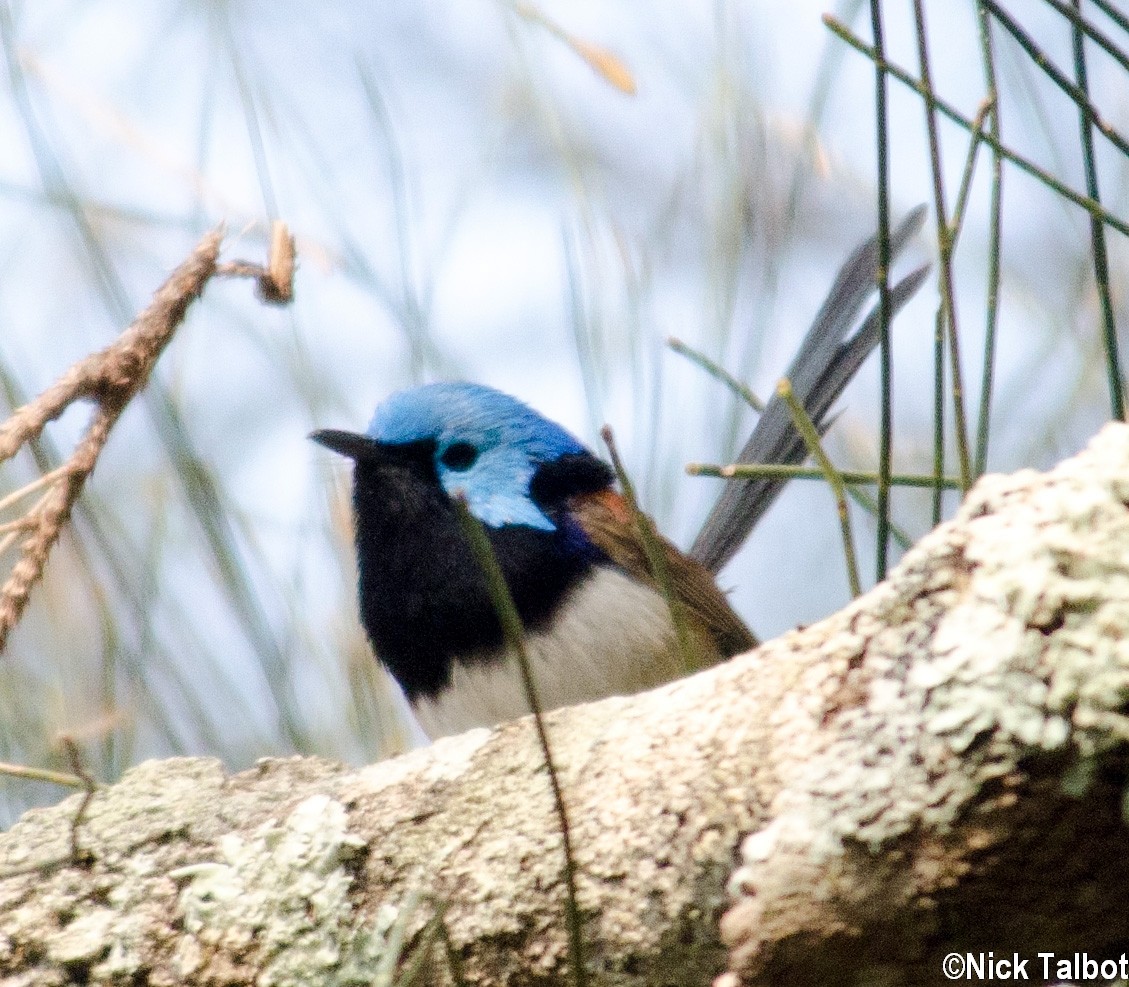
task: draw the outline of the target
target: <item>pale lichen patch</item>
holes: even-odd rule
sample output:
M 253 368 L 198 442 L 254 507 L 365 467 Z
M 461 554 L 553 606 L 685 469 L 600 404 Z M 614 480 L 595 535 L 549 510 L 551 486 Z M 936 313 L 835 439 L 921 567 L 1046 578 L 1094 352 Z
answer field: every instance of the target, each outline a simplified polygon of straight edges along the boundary
M 360 923 L 348 898 L 352 877 L 347 866 L 364 842 L 349 832 L 347 814 L 341 803 L 324 795 L 313 795 L 298 804 L 284 820 L 268 820 L 247 837 L 232 832 L 219 841 L 220 859 L 179 868 L 169 876 L 185 883 L 179 895 L 185 934 L 177 949 L 178 968 L 185 978 L 196 976 L 214 950 L 236 956 L 253 954 L 259 987 L 297 987 L 301 985 L 371 983 L 376 964 L 389 948 L 389 933 L 398 918 L 396 908 L 380 908 L 376 923 Z
M 1015 804 L 1026 758 L 1039 753 L 1062 753 L 1063 786 L 1073 768 L 1129 737 L 1129 512 L 1129 427 L 1106 427 L 1085 452 L 1043 476 L 1030 471 L 980 480 L 955 517 L 911 550 L 886 583 L 832 619 L 862 656 L 852 663 L 821 712 L 812 709 L 812 696 L 828 694 L 806 669 L 795 677 L 811 686 L 777 706 L 780 739 L 772 759 L 781 781 L 770 823 L 747 837 L 729 887 L 737 899 L 729 921 L 748 930 L 741 949 L 746 959 L 758 955 L 759 943 L 782 938 L 794 924 L 788 909 L 820 889 L 839 888 L 837 906 L 829 898 L 825 926 L 834 928 L 852 908 L 859 852 L 867 853 L 871 867 L 904 853 L 925 855 L 919 875 L 936 874 L 951 882 L 962 866 L 960 854 L 939 852 L 976 805 L 998 809 Z M 924 910 L 931 899 L 928 889 L 917 889 Z

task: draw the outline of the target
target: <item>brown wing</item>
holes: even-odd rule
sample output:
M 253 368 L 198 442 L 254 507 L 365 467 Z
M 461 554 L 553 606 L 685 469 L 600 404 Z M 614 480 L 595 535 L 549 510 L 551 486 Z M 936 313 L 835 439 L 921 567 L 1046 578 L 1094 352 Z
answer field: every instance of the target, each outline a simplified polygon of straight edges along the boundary
M 644 518 L 663 553 L 673 593 L 713 638 L 722 656 L 727 657 L 755 647 L 759 642 L 732 608 L 707 569 L 685 555 L 659 534 L 649 519 Z M 607 556 L 631 575 L 662 592 L 653 575 L 629 506 L 622 496 L 611 490 L 575 497 L 571 505 L 573 513 L 588 536 Z

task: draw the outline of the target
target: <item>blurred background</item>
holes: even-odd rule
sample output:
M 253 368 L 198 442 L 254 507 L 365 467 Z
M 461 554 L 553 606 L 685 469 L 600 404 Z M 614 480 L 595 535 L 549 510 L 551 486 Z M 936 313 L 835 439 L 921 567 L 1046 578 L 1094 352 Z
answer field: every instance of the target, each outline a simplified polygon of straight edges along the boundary
M 241 769 L 261 756 L 300 751 L 362 763 L 405 749 L 413 734 L 357 623 L 346 464 L 306 440 L 312 427 L 364 428 L 378 400 L 413 382 L 461 377 L 516 394 L 602 452 L 597 428 L 611 422 L 646 509 L 686 547 L 724 481 L 686 476 L 686 462 L 728 462 L 754 418 L 727 389 L 665 344 L 677 335 L 767 396 L 792 354 L 848 251 L 876 228 L 879 175 L 874 63 L 824 24 L 825 13 L 869 46 L 872 5 L 858 2 L 455 0 L 427 4 L 273 0 L 13 0 L 1 2 L 0 161 L 0 398 L 13 408 L 44 388 L 74 361 L 114 339 L 208 228 L 226 222 L 225 258 L 264 259 L 271 219 L 285 219 L 298 239 L 299 265 L 293 306 L 264 308 L 245 282 L 213 281 L 160 362 L 151 387 L 123 415 L 0 665 L 0 761 L 66 769 L 56 738 L 76 736 L 89 771 L 107 781 L 144 757 L 207 753 Z M 1108 1 L 923 2 L 905 0 L 879 3 L 889 62 L 920 80 L 924 47 L 933 90 L 958 116 L 973 122 L 995 80 L 999 113 L 982 119 L 1014 157 L 994 183 L 995 152 L 943 115 L 931 147 L 922 96 L 891 78 L 885 136 L 892 217 L 926 201 L 932 215 L 909 261 L 933 261 L 935 275 L 895 323 L 893 346 L 893 467 L 928 475 L 940 448 L 946 475 L 961 474 L 948 368 L 940 437 L 934 410 L 939 312 L 937 193 L 962 222 L 951 269 L 972 472 L 1046 466 L 1081 447 L 1117 404 L 1108 369 L 1112 326 L 1124 322 L 1125 237 L 1112 228 L 1097 247 L 1088 212 L 1071 199 L 1097 186 L 1112 217 L 1125 216 L 1129 24 Z M 822 617 L 850 599 L 834 499 L 824 483 L 793 482 L 720 581 L 762 638 Z M 878 468 L 880 367 L 873 357 L 844 397 L 826 446 L 840 468 Z M 63 461 L 88 418 L 80 405 L 49 427 L 45 442 L 0 467 L 0 496 Z M 932 491 L 894 490 L 891 518 L 910 541 L 935 523 Z M 0 776 L 0 827 L 31 805 L 60 799 L 58 787 Z M 1113 135 L 1087 152 L 1079 118 L 1081 10 L 1086 90 Z M 875 581 L 875 522 L 860 510 L 852 518 L 865 584 Z M 1110 290 L 1098 291 L 1097 256 L 1107 258 Z

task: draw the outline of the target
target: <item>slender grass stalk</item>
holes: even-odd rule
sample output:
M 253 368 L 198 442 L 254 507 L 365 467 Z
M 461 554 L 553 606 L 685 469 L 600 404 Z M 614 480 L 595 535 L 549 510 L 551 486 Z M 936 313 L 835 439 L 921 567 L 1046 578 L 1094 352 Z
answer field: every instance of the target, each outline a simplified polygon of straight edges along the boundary
M 1084 36 L 1079 23 L 1081 16 L 1078 0 L 1074 0 L 1077 16 L 1073 21 L 1072 42 L 1076 83 L 1072 83 L 1051 61 L 1030 35 L 1005 11 L 993 0 L 983 0 L 983 5 L 1051 81 L 1075 102 L 1079 109 L 1081 145 L 1088 197 L 1099 204 L 1100 197 L 1094 151 L 1093 132 L 1095 126 L 1124 156 L 1129 157 L 1129 142 L 1110 124 L 1104 120 L 1089 98 L 1084 41 Z M 1091 245 L 1095 274 L 1095 280 L 1103 315 L 1103 330 L 1112 417 L 1124 421 L 1126 412 L 1116 334 L 1116 324 L 1109 283 L 1108 257 L 1104 226 L 1098 217 L 1091 213 Z
M 399 987 L 394 982 L 395 973 L 405 949 L 409 924 L 420 904 L 421 896 L 420 891 L 412 889 L 407 894 L 399 905 L 395 921 L 388 933 L 386 944 L 374 971 L 372 987 Z M 410 983 L 406 975 L 402 982 Z
M 823 450 L 818 431 L 800 402 L 795 396 L 790 381 L 783 379 L 777 385 L 777 394 L 787 403 L 797 429 L 803 438 L 811 454 L 816 460 L 833 492 L 840 524 L 849 583 L 852 597 L 861 595 L 861 587 L 850 522 L 849 510 L 846 500 L 846 488 L 841 476 Z M 879 473 L 879 491 L 885 479 L 888 490 L 889 477 L 884 477 Z
M 247 562 L 231 527 L 229 503 L 194 448 L 182 414 L 159 379 L 152 379 L 147 386 L 146 402 L 154 418 L 157 431 L 185 497 L 194 514 L 234 614 L 263 665 L 264 677 L 278 710 L 280 730 L 295 751 L 310 748 L 289 686 L 289 651 L 276 638 L 261 605 L 261 592 L 252 588 Z M 0 2 L 0 43 L 6 56 L 13 95 L 34 154 L 42 183 L 65 199 L 108 312 L 115 323 L 126 326 L 133 318 L 133 308 L 128 294 L 71 185 L 60 161 L 38 122 L 20 63 L 9 5 Z M 119 550 L 102 531 L 99 519 L 86 502 L 80 501 L 82 520 L 96 532 L 102 554 L 112 559 Z M 114 569 L 129 572 L 129 562 L 115 560 Z M 108 694 L 105 705 L 117 706 L 116 697 Z M 40 462 L 41 472 L 49 472 L 46 462 Z
M 468 982 L 465 975 L 462 958 L 451 939 L 445 923 L 441 922 L 438 927 L 438 934 L 444 948 L 444 952 L 448 970 L 450 972 L 454 987 L 468 987 Z
M 942 515 L 944 486 L 943 481 L 945 465 L 945 339 L 942 309 L 940 305 L 935 313 L 933 362 L 934 366 L 933 385 L 933 472 L 932 495 L 932 522 L 935 527 L 940 523 Z
M 600 434 L 608 449 L 611 460 L 625 499 L 631 512 L 652 575 L 666 602 L 676 634 L 683 667 L 688 675 L 700 669 L 701 665 L 695 649 L 683 604 L 675 592 L 664 552 L 652 523 L 639 507 L 634 488 L 619 456 L 611 428 L 605 424 Z
M 1028 32 L 993 0 L 982 0 L 994 19 L 1011 35 L 1016 42 L 1029 56 L 1041 72 L 1045 75 L 1078 106 L 1086 122 L 1097 128 L 1121 153 L 1129 157 L 1129 141 L 1100 114 L 1090 101 L 1086 90 L 1072 82 L 1050 59 Z
M 1129 18 L 1110 3 L 1109 0 L 1092 0 L 1095 6 L 1099 8 L 1102 12 L 1124 30 L 1129 31 Z
M 994 111 L 994 103 L 989 99 L 981 103 L 973 122 L 975 131 L 970 142 L 950 225 L 952 244 L 954 251 L 962 231 L 980 146 L 983 142 L 983 132 L 987 118 Z
M 87 781 L 76 775 L 44 769 L 34 768 L 21 765 L 0 762 L 0 775 L 4 775 L 28 780 L 44 782 L 66 787 L 81 788 L 87 788 Z
M 685 469 L 689 475 L 714 476 L 726 478 L 775 477 L 787 479 L 825 479 L 822 470 L 779 464 L 744 464 L 718 467 L 699 464 L 688 464 Z M 746 386 L 713 360 L 678 339 L 671 337 L 667 345 L 675 352 L 686 357 L 722 383 L 759 413 L 763 411 L 764 403 Z M 878 506 L 875 500 L 851 486 L 847 491 L 848 495 L 870 515 L 877 518 Z M 890 534 L 902 550 L 910 548 L 912 540 L 900 527 L 888 520 Z M 852 473 L 856 483 L 876 483 L 878 477 L 874 474 Z
M 226 45 L 240 98 L 246 131 L 267 218 L 272 222 L 281 218 L 277 197 L 272 180 L 268 158 L 253 94 L 244 69 L 240 46 L 236 44 L 227 15 L 227 6 L 221 5 L 216 8 L 220 15 L 223 38 Z
M 888 553 L 893 422 L 892 411 L 892 358 L 890 334 L 891 302 L 889 276 L 891 257 L 890 245 L 888 116 L 887 106 L 888 87 L 881 0 L 869 0 L 875 53 L 875 110 L 877 153 L 877 180 L 879 260 L 876 279 L 879 296 L 879 348 L 881 388 L 880 413 L 879 480 L 877 494 L 876 569 L 878 582 L 885 577 L 888 564 Z
M 856 486 L 848 484 L 847 489 L 848 494 L 870 517 L 877 517 L 877 504 L 875 499 L 864 490 Z M 915 540 L 891 518 L 889 526 L 890 535 L 899 548 L 904 551 L 909 549 Z M 819 479 L 823 479 L 821 474 Z
M 954 421 L 954 429 L 960 474 L 966 490 L 971 484 L 971 464 L 964 404 L 964 391 L 952 265 L 955 234 L 948 217 L 941 160 L 940 141 L 936 116 L 923 0 L 913 0 L 915 29 L 922 86 L 926 94 L 923 104 L 925 109 L 935 212 L 938 233 L 939 273 L 942 324 L 947 336 Z M 980 131 L 977 127 L 973 140 Z
M 686 472 L 691 475 L 733 479 L 762 478 L 766 477 L 807 480 L 827 480 L 824 469 L 818 468 L 778 464 L 737 464 L 723 465 L 692 463 L 686 466 Z M 910 474 L 890 474 L 890 485 L 912 488 L 931 488 L 937 483 L 934 475 Z M 873 472 L 836 470 L 837 474 L 846 485 L 876 486 L 880 481 L 880 474 Z M 960 477 L 941 477 L 941 484 L 944 489 L 961 490 Z
M 575 241 L 580 237 L 572 235 L 566 227 L 562 232 L 562 255 L 565 266 L 565 282 L 568 294 L 569 325 L 573 334 L 574 347 L 586 402 L 590 428 L 597 432 L 603 419 L 599 397 L 604 389 L 599 369 L 602 358 L 602 349 L 597 338 L 598 334 L 593 331 L 587 309 L 583 284 L 583 272 L 579 246 Z
M 992 158 L 989 213 L 988 272 L 984 351 L 977 430 L 975 472 L 978 477 L 986 471 L 990 426 L 991 401 L 993 392 L 1001 269 L 1003 157 L 999 149 L 1001 145 L 1000 103 L 996 77 L 990 14 L 981 1 L 977 9 L 979 42 L 987 92 L 986 101 L 990 101 L 992 109 L 990 125 Z
M 945 458 L 944 439 L 945 431 L 944 408 L 944 328 L 942 322 L 942 313 L 940 308 L 936 314 L 934 340 L 934 368 L 933 461 L 935 482 L 933 487 L 932 506 L 932 518 L 934 526 L 941 522 L 943 504 L 943 478 Z M 964 222 L 984 127 L 987 116 L 994 111 L 994 102 L 986 99 L 979 108 L 974 121 L 976 129 L 969 146 L 958 192 L 952 219 L 948 227 L 949 232 L 950 255 L 955 250 Z
M 724 385 L 739 398 L 758 412 L 763 412 L 765 404 L 750 388 L 728 372 L 719 364 L 700 351 L 693 348 L 679 338 L 671 337 L 667 340 L 668 347 L 674 352 L 685 357 L 698 366 Z
M 1094 41 L 1100 48 L 1120 65 L 1123 70 L 1129 71 L 1129 55 L 1104 33 L 1083 17 L 1080 11 L 1075 9 L 1065 0 L 1042 0 L 1062 16 L 1070 21 L 1072 25 Z M 1129 22 L 1125 22 L 1121 26 L 1129 32 Z M 1095 5 L 1101 6 L 1095 1 Z
M 459 525 L 484 575 L 490 597 L 501 625 L 506 648 L 513 654 L 518 663 L 525 693 L 534 717 L 535 728 L 549 777 L 561 834 L 564 857 L 567 899 L 566 912 L 574 987 L 585 987 L 588 981 L 584 958 L 583 938 L 577 891 L 577 873 L 568 814 L 558 773 L 554 762 L 530 660 L 525 647 L 523 625 L 495 553 L 484 528 L 462 499 L 456 498 L 454 504 Z
M 379 145 L 384 150 L 393 212 L 397 247 L 396 256 L 400 286 L 400 304 L 404 319 L 404 329 L 411 345 L 411 371 L 414 378 L 422 376 L 428 352 L 427 316 L 417 287 L 419 279 L 414 263 L 415 252 L 412 234 L 410 186 L 407 171 L 389 108 L 372 74 L 358 57 L 357 70 L 375 126 Z
M 811 170 L 806 160 L 816 158 L 819 150 L 818 134 L 820 125 L 832 96 L 836 93 L 835 78 L 844 54 L 840 46 L 830 43 L 821 55 L 803 125 L 804 157 L 797 156 L 797 163 L 790 182 L 784 215 L 794 226 L 806 180 Z M 839 20 L 852 23 L 865 0 L 839 0 L 837 14 Z
M 814 468 L 781 464 L 740 464 L 720 465 L 691 463 L 686 465 L 686 472 L 690 475 L 723 478 L 741 479 L 770 477 L 788 480 L 796 479 L 826 481 L 823 470 Z M 876 500 L 856 487 L 863 485 L 875 486 L 878 482 L 878 475 L 871 472 L 848 471 L 839 473 L 847 487 L 847 494 L 872 517 L 877 518 L 877 505 Z M 917 476 L 905 474 L 891 474 L 891 486 L 932 487 L 938 482 L 934 476 Z M 909 548 L 915 540 L 891 520 L 889 532 L 896 543 L 904 550 Z M 941 480 L 944 486 L 954 489 L 960 489 L 959 478 L 946 477 Z
M 1096 287 L 1103 315 L 1103 329 L 1112 418 L 1125 420 L 1126 410 L 1121 375 L 1115 316 L 1110 287 L 1108 255 L 1104 224 L 1091 215 L 1091 239 Z M 1101 201 L 1093 137 L 1093 120 L 1080 108 L 1080 139 L 1088 194 L 1096 201 Z M 1084 36 L 1077 20 L 1073 24 L 1072 36 L 1075 73 L 1078 88 L 1089 104 L 1089 91 Z M 1080 0 L 1072 0 L 1081 20 Z
M 1129 236 L 1129 223 L 1110 212 L 1099 202 L 1072 189 L 1049 172 L 1005 145 L 1000 139 L 989 132 L 982 135 L 982 140 L 1008 161 L 1035 179 L 1062 198 L 1082 208 L 1101 219 L 1109 227 Z M 975 123 L 946 101 L 934 94 L 927 94 L 921 83 L 903 68 L 880 57 L 875 48 L 859 39 L 847 26 L 824 14 L 823 20 L 830 30 L 866 57 L 883 65 L 887 74 L 928 100 L 942 115 L 971 133 L 976 133 Z

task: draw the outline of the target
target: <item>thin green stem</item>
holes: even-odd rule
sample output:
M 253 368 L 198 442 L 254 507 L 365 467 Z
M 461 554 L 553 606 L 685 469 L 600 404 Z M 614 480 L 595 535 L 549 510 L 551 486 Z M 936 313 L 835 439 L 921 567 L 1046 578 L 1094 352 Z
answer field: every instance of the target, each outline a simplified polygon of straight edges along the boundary
M 934 370 L 933 449 L 932 518 L 934 527 L 941 522 L 944 485 L 943 480 L 945 464 L 945 423 L 944 404 L 945 382 L 945 365 L 944 330 L 941 307 L 935 313 L 934 334 Z
M 358 56 L 357 65 L 358 73 L 377 132 L 376 145 L 384 149 L 396 245 L 402 320 L 410 345 L 411 372 L 413 379 L 421 377 L 425 368 L 428 352 L 427 314 L 418 288 L 420 281 L 414 262 L 416 254 L 412 236 L 410 180 L 389 107 L 369 68 Z
M 1063 72 L 1059 70 L 1027 32 L 1005 11 L 993 0 L 982 0 L 996 21 L 1008 31 L 1016 42 L 1031 58 L 1042 72 L 1063 92 L 1076 103 L 1086 122 L 1094 126 L 1116 147 L 1129 158 L 1129 142 L 1110 124 L 1105 120 L 1089 100 L 1088 94 L 1084 88 L 1071 82 Z
M 984 354 L 978 415 L 975 473 L 978 477 L 986 471 L 990 426 L 991 402 L 993 389 L 1001 271 L 1003 157 L 1000 151 L 1000 109 L 991 32 L 991 19 L 983 2 L 978 4 L 978 29 L 987 93 L 986 99 L 992 106 L 990 129 L 992 149 L 987 289 Z
M 872 517 L 877 518 L 877 503 L 875 499 L 862 489 L 856 486 L 847 485 L 847 494 L 857 504 Z M 891 519 L 889 528 L 891 537 L 901 550 L 908 550 L 915 540 L 903 529 Z
M 928 97 L 924 101 L 928 136 L 935 211 L 937 222 L 942 323 L 947 334 L 954 419 L 954 428 L 960 474 L 966 490 L 971 484 L 971 464 L 964 404 L 964 393 L 952 267 L 955 234 L 948 218 L 941 161 L 940 142 L 934 103 L 923 0 L 914 0 L 915 29 L 922 85 Z
M 850 522 L 849 510 L 846 499 L 846 488 L 842 478 L 823 450 L 818 431 L 800 402 L 796 397 L 788 380 L 783 378 L 777 385 L 777 393 L 787 404 L 797 429 L 833 491 L 840 524 L 849 583 L 852 597 L 858 597 L 862 593 Z M 888 490 L 889 477 L 879 475 L 879 491 L 885 481 Z
M 690 475 L 730 479 L 768 478 L 811 480 L 826 480 L 826 471 L 817 468 L 779 464 L 730 464 L 726 465 L 691 463 L 686 466 L 686 472 Z M 937 479 L 934 475 L 910 474 L 891 474 L 889 481 L 891 486 L 929 489 L 936 485 Z M 847 485 L 876 486 L 880 481 L 880 475 L 874 472 L 837 470 L 837 476 Z M 941 476 L 941 486 L 945 489 L 962 490 L 960 477 Z
M 398 907 L 396 919 L 388 933 L 387 941 L 374 971 L 373 985 L 391 985 L 398 965 L 403 955 L 407 939 L 407 932 L 422 897 L 418 890 L 413 889 L 408 892 Z M 410 983 L 409 972 L 405 970 L 405 975 L 398 987 L 405 983 Z
M 28 780 L 44 782 L 61 786 L 77 788 L 87 788 L 87 782 L 79 776 L 71 774 L 44 769 L 34 768 L 10 763 L 0 762 L 0 775 L 4 775 Z
M 1060 196 L 1099 218 L 1109 227 L 1129 236 L 1129 223 L 1110 212 L 1100 203 L 1072 189 L 1045 170 L 1004 145 L 998 137 L 990 133 L 983 133 L 981 139 L 1018 168 L 1033 177 Z M 920 82 L 904 69 L 879 57 L 876 51 L 852 33 L 849 28 L 825 14 L 823 20 L 830 30 L 852 47 L 876 63 L 881 62 L 888 74 L 929 101 L 941 114 L 971 133 L 976 133 L 975 123 L 949 103 L 934 94 L 927 94 Z
M 1065 18 L 1071 21 L 1072 25 L 1088 36 L 1124 69 L 1129 72 L 1129 56 L 1113 41 L 1105 34 L 1087 20 L 1064 0 L 1043 0 Z M 1125 30 L 1129 30 L 1129 20 L 1121 24 Z
M 536 731 L 548 773 L 561 833 L 567 891 L 566 910 L 573 980 L 576 987 L 586 987 L 587 975 L 584 959 L 582 929 L 578 901 L 576 867 L 568 815 L 560 781 L 552 755 L 541 706 L 536 689 L 532 667 L 525 646 L 523 625 L 490 540 L 482 524 L 471 512 L 463 500 L 455 498 L 453 502 L 460 527 L 484 575 L 490 597 L 501 626 L 506 647 L 517 659 L 527 700 L 533 713 Z
M 753 391 L 727 371 L 718 363 L 678 338 L 670 337 L 667 341 L 668 347 L 674 352 L 687 358 L 723 384 L 742 400 L 758 412 L 763 412 L 765 405 Z
M 612 464 L 637 530 L 652 575 L 666 602 L 676 633 L 679 650 L 687 676 L 700 669 L 701 665 L 696 652 L 682 602 L 675 592 L 663 548 L 652 523 L 639 507 L 634 488 L 619 456 L 611 427 L 606 425 L 601 430 L 601 436 L 608 449 Z
M 934 364 L 934 401 L 933 458 L 935 482 L 932 500 L 933 525 L 940 524 L 943 504 L 943 487 L 941 480 L 944 470 L 944 335 L 940 309 L 938 310 L 935 327 Z M 955 251 L 963 227 L 979 150 L 986 119 L 994 110 L 994 102 L 986 99 L 978 109 L 974 122 L 976 129 L 969 146 L 952 219 L 949 225 L 951 250 Z
M 439 923 L 439 936 L 444 948 L 444 952 L 447 965 L 454 987 L 469 987 L 469 983 L 466 978 L 463 966 L 463 961 L 450 936 L 445 923 Z
M 1099 8 L 1102 12 L 1124 30 L 1129 31 L 1129 18 L 1119 11 L 1107 0 L 1093 0 L 1094 5 Z
M 888 553 L 893 420 L 892 413 L 892 358 L 890 334 L 891 301 L 889 279 L 891 256 L 890 246 L 888 124 L 888 84 L 880 0 L 869 0 L 875 52 L 875 105 L 877 160 L 878 233 L 879 259 L 876 279 L 879 295 L 879 354 L 881 387 L 880 418 L 879 480 L 877 494 L 876 569 L 879 582 L 885 577 L 888 563 Z
M 1096 286 L 1103 314 L 1103 328 L 1112 418 L 1125 420 L 1126 411 L 1122 385 L 1114 309 L 1111 297 L 1107 248 L 1104 225 L 1098 219 L 1091 217 L 1091 237 Z M 1080 109 L 1080 135 L 1088 195 L 1096 201 L 1101 201 L 1093 140 L 1093 119 Z M 1085 38 L 1076 20 L 1072 32 L 1074 63 L 1078 89 L 1089 103 L 1088 77 L 1085 54 Z M 1076 9 L 1081 20 L 1080 0 L 1073 0 Z
M 986 100 L 981 104 L 973 121 L 975 131 L 969 146 L 950 225 L 953 249 L 955 250 L 963 227 L 980 146 L 983 142 L 983 133 L 987 117 L 992 113 L 995 104 Z
M 780 464 L 743 464 L 721 465 L 690 463 L 685 468 L 688 475 L 694 475 L 729 479 L 764 478 L 817 480 L 824 481 L 826 476 L 820 469 Z M 876 500 L 856 487 L 863 485 L 877 485 L 878 474 L 853 471 L 839 473 L 847 486 L 847 494 L 871 517 L 876 518 L 878 513 Z M 891 486 L 932 487 L 936 482 L 935 478 L 893 474 L 891 478 Z M 891 519 L 890 524 L 890 534 L 901 549 L 908 549 L 914 540 Z M 960 490 L 960 480 L 955 478 L 945 478 L 943 484 Z
M 444 928 L 443 924 L 447 903 L 442 902 L 415 937 L 415 942 L 401 972 L 394 982 L 395 987 L 413 987 L 417 984 L 424 984 L 435 981 L 429 974 L 433 972 L 435 959 L 434 954 L 436 944 L 442 942 Z M 379 980 L 374 980 L 374 987 L 379 984 Z M 390 976 L 388 983 L 393 983 Z M 412 905 L 416 903 L 410 899 Z

